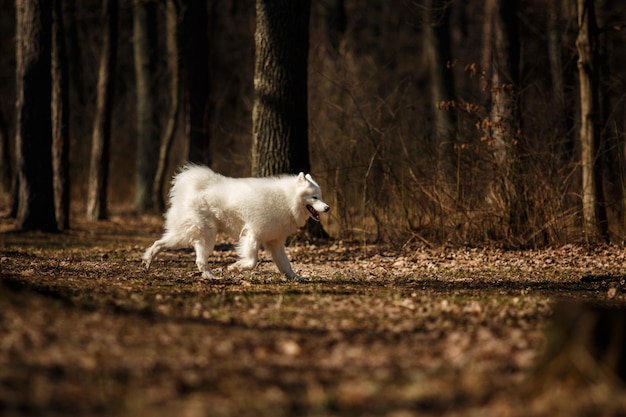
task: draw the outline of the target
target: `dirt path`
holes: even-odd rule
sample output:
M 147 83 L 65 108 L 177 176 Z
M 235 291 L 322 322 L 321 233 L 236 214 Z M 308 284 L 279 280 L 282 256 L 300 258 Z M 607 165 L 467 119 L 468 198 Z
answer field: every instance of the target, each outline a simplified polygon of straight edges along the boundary
M 555 300 L 580 299 L 624 305 L 625 250 L 611 246 L 591 248 L 572 246 L 536 251 L 510 251 L 476 248 L 382 247 L 333 242 L 320 245 L 297 244 L 288 249 L 295 271 L 312 279 L 307 285 L 284 281 L 264 253 L 263 261 L 253 273 L 234 274 L 225 270 L 236 256 L 230 241 L 219 246 L 212 260 L 222 279 L 214 282 L 202 281 L 195 271 L 194 256 L 190 251 L 169 252 L 157 260 L 148 274 L 140 269 L 141 252 L 160 234 L 160 219 L 117 218 L 94 225 L 79 223 L 68 234 L 8 233 L 12 226 L 6 219 L 0 222 L 0 408 L 1 416 L 49 415 L 215 416 L 478 415 L 624 415 L 626 408 L 620 388 L 606 381 L 594 381 L 592 388 L 555 383 L 538 388 L 530 375 L 545 342 L 545 331 Z

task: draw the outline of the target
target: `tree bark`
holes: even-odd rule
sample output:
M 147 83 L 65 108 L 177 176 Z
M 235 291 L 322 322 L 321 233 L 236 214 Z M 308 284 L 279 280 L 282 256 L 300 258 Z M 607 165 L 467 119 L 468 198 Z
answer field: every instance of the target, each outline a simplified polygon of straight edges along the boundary
M 117 54 L 118 20 L 118 0 L 103 0 L 103 8 L 102 13 L 105 25 L 98 78 L 97 95 L 97 104 L 92 137 L 92 142 L 87 209 L 87 219 L 92 220 L 99 220 L 107 218 L 107 194 L 109 155 L 114 85 Z
M 69 101 L 68 78 L 68 64 L 65 44 L 66 40 L 63 13 L 61 0 L 53 0 L 52 49 L 52 161 L 53 167 L 55 211 L 58 228 L 62 230 L 69 228 L 70 212 L 70 187 L 69 164 Z
M 519 41 L 517 33 L 517 0 L 493 0 L 494 9 L 492 13 L 494 29 L 493 61 L 491 81 L 492 103 L 491 113 L 492 127 L 492 137 L 494 141 L 496 161 L 500 166 L 504 168 L 504 172 L 508 172 L 512 161 L 515 157 L 515 150 L 519 136 L 519 121 L 520 117 L 518 97 L 519 79 Z
M 599 104 L 598 81 L 598 31 L 593 0 L 577 0 L 578 24 L 579 30 L 576 45 L 578 53 L 578 64 L 580 99 L 580 134 L 582 181 L 582 202 L 583 232 L 586 240 L 590 242 L 608 239 L 608 234 L 607 216 L 603 201 L 601 168 L 598 162 L 598 156 L 601 150 L 601 136 L 599 130 Z
M 13 162 L 10 151 L 9 142 L 9 136 L 7 124 L 1 109 L 0 110 L 0 199 L 13 196 L 13 191 L 12 187 L 13 181 Z
M 307 70 L 308 65 L 310 0 L 295 1 L 285 0 L 256 0 L 255 63 L 253 125 L 252 174 L 258 176 L 263 176 L 290 173 L 306 172 L 310 171 L 308 147 Z
M 454 106 L 450 104 L 454 99 L 454 79 L 452 70 L 449 66 L 452 60 L 450 34 L 449 27 L 451 6 L 447 0 L 428 0 L 427 7 L 428 19 L 426 24 L 425 47 L 429 63 L 432 107 L 434 112 L 434 133 L 437 150 L 437 177 L 441 188 L 448 194 L 454 189 L 455 174 L 455 164 L 456 120 Z
M 68 61 L 68 71 L 70 75 L 71 85 L 76 93 L 79 105 L 84 105 L 86 101 L 85 84 L 83 64 L 83 60 L 81 50 L 82 45 L 78 30 L 77 19 L 76 0 L 62 0 L 62 10 L 64 18 L 64 24 L 66 35 L 66 41 Z
M 144 212 L 153 208 L 153 185 L 158 164 L 159 144 L 158 114 L 156 89 L 157 85 L 156 77 L 157 67 L 157 4 L 155 0 L 133 0 L 133 32 L 134 62 L 136 86 L 136 103 L 137 149 L 135 195 L 135 206 L 139 212 Z
M 550 67 L 550 76 L 552 91 L 552 99 L 556 110 L 555 131 L 555 137 L 560 139 L 556 146 L 556 151 L 563 162 L 567 164 L 571 162 L 575 153 L 575 139 L 569 132 L 574 130 L 574 121 L 569 107 L 571 90 L 566 86 L 575 83 L 576 74 L 571 71 L 565 71 L 563 63 L 564 55 L 563 44 L 569 44 L 572 31 L 568 29 L 570 19 L 576 19 L 575 2 L 567 1 L 557 1 L 549 3 L 549 11 L 547 31 L 548 37 L 548 43 L 547 48 Z
M 495 165 L 494 179 L 491 185 L 491 201 L 500 212 L 508 227 L 505 233 L 510 237 L 519 236 L 525 224 L 522 184 L 519 169 L 520 161 L 519 146 L 521 138 L 519 91 L 519 70 L 520 50 L 517 21 L 517 0 L 487 0 L 485 25 L 492 25 L 490 30 L 485 29 L 482 33 L 491 33 L 491 39 L 485 39 L 485 49 L 483 57 L 490 73 L 486 75 L 490 85 L 491 101 L 490 116 L 487 125 L 488 134 L 492 145 Z
M 165 207 L 163 195 L 163 190 L 165 183 L 165 173 L 167 166 L 169 153 L 175 135 L 177 124 L 179 111 L 180 83 L 180 31 L 178 22 L 180 17 L 180 8 L 177 0 L 167 0 L 166 7 L 166 36 L 167 58 L 168 67 L 170 75 L 170 106 L 166 122 L 166 127 L 161 138 L 161 142 L 157 169 L 153 185 L 153 207 L 155 211 L 163 211 Z
M 211 72 L 210 65 L 209 30 L 209 15 L 205 1 L 187 0 L 185 4 L 184 21 L 183 27 L 184 33 L 184 60 L 186 80 L 186 133 L 189 141 L 188 162 L 210 165 L 211 161 L 210 144 L 210 124 L 211 118 L 210 83 Z
M 57 227 L 54 210 L 54 196 L 52 180 L 52 172 L 51 87 L 51 62 L 52 2 L 48 0 L 17 0 L 16 5 L 16 102 L 17 124 L 16 144 L 19 190 L 17 217 L 17 228 L 21 230 L 57 231 Z

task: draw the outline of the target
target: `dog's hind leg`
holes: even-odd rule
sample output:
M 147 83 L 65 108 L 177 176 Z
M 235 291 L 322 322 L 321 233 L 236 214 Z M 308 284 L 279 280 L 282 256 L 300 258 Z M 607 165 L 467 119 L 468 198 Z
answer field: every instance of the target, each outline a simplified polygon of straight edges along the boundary
M 155 241 L 151 247 L 146 250 L 142 258 L 142 265 L 146 271 L 149 269 L 152 262 L 156 257 L 159 253 L 166 249 L 175 249 L 184 246 L 185 242 L 183 238 L 179 235 L 168 232 L 166 232 L 159 240 Z
M 146 250 L 142 258 L 142 265 L 144 270 L 148 271 L 152 262 L 157 255 L 162 251 L 168 247 L 169 240 L 165 238 L 161 238 L 153 243 L 151 247 Z
M 240 258 L 238 261 L 228 267 L 229 270 L 247 270 L 252 269 L 256 266 L 258 259 L 258 252 L 260 248 L 259 242 L 254 237 L 248 233 L 242 233 L 237 247 L 237 251 Z
M 214 247 L 216 239 L 216 233 L 213 231 L 209 231 L 203 238 L 199 239 L 194 242 L 194 247 L 196 254 L 196 263 L 201 274 L 203 279 L 219 279 L 211 273 L 208 267 L 208 258 L 212 251 Z
M 265 242 L 265 246 L 270 252 L 273 260 L 280 272 L 284 274 L 287 278 L 298 281 L 303 282 L 309 281 L 307 279 L 299 276 L 293 271 L 289 260 L 287 255 L 285 251 L 285 240 L 275 240 L 273 241 Z

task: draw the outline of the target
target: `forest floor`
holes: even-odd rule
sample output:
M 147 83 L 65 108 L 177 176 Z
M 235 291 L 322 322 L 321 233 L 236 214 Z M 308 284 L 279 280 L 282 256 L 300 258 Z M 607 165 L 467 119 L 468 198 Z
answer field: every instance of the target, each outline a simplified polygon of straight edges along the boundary
M 508 250 L 493 248 L 365 245 L 351 242 L 295 243 L 287 249 L 296 273 L 311 278 L 309 283 L 287 282 L 263 251 L 260 265 L 250 273 L 230 273 L 225 267 L 237 258 L 232 240 L 219 243 L 211 260 L 221 280 L 203 281 L 196 271 L 193 252 L 183 250 L 164 253 L 147 273 L 141 269 L 141 253 L 161 234 L 160 218 L 119 216 L 94 224 L 77 221 L 66 234 L 14 233 L 12 220 L 0 219 L 0 414 L 4 416 L 380 416 L 401 417 L 418 416 L 626 415 L 626 392 L 621 384 L 608 376 L 577 378 L 574 382 L 566 377 L 537 378 L 536 365 L 546 344 L 546 334 L 555 304 L 564 300 L 582 300 L 626 306 L 626 249 L 616 246 L 567 246 L 537 250 Z

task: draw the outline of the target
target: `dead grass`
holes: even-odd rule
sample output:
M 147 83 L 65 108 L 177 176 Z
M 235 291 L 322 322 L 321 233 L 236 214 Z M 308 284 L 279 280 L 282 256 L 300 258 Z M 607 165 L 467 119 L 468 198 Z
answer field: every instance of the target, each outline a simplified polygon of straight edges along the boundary
M 96 224 L 78 223 L 65 234 L 10 233 L 11 221 L 0 221 L 0 411 L 3 416 L 47 415 L 217 416 L 470 415 L 624 415 L 626 408 L 620 387 L 606 380 L 574 385 L 556 380 L 537 382 L 530 375 L 545 342 L 544 333 L 554 302 L 565 297 L 624 305 L 624 249 L 614 246 L 593 247 L 567 246 L 552 249 L 513 251 L 490 248 L 365 246 L 346 242 L 298 243 L 288 249 L 295 271 L 312 279 L 310 284 L 286 282 L 263 253 L 259 268 L 248 274 L 230 274 L 225 267 L 236 259 L 231 242 L 221 243 L 212 260 L 221 281 L 203 281 L 195 271 L 194 256 L 189 250 L 165 253 L 147 274 L 140 267 L 141 252 L 160 234 L 160 219 L 127 216 Z

